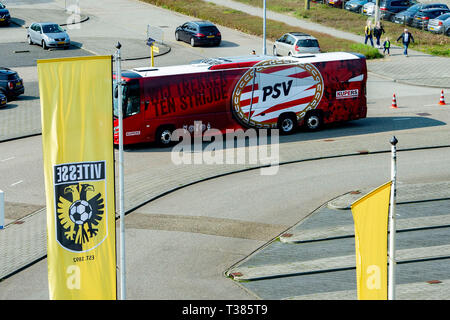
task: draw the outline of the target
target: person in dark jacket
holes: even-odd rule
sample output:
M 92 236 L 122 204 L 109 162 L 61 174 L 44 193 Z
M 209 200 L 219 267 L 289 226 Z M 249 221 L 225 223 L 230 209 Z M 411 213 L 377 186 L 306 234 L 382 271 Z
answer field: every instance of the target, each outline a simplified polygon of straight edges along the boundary
M 385 33 L 385 31 L 381 23 L 382 22 L 377 22 L 377 23 L 373 31 L 373 35 L 375 36 L 376 40 L 376 44 L 377 48 L 381 48 L 380 43 L 380 39 L 383 33 Z
M 405 28 L 403 33 L 398 37 L 397 42 L 401 39 L 404 47 L 404 54 L 407 58 L 408 54 L 408 47 L 411 41 L 414 43 L 414 39 L 411 33 Z

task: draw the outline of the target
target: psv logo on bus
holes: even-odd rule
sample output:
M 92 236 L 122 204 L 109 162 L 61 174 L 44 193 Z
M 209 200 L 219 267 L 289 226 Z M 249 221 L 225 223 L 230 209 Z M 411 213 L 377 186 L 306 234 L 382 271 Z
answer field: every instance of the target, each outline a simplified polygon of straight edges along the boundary
M 232 112 L 242 125 L 249 127 L 262 128 L 276 128 L 279 116 L 286 112 L 295 113 L 298 120 L 304 117 L 307 111 L 314 109 L 320 104 L 324 90 L 323 79 L 318 69 L 312 64 L 307 63 L 302 64 L 292 60 L 287 60 L 278 59 L 274 60 L 267 60 L 257 63 L 254 67 L 247 70 L 237 83 L 234 89 L 232 97 Z
M 263 87 L 263 101 L 266 101 L 267 97 L 270 96 L 275 99 L 279 97 L 283 94 L 284 96 L 288 95 L 292 85 L 293 81 L 294 80 L 288 80 L 290 81 L 279 83 L 277 83 L 273 86 L 267 86 Z

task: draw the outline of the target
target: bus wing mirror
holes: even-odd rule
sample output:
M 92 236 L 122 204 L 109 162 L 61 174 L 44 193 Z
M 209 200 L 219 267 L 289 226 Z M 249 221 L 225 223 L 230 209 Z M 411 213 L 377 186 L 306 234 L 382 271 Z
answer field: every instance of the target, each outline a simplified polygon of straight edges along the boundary
M 118 96 L 118 85 L 116 85 L 114 89 L 114 98 L 116 98 L 117 100 Z
M 145 101 L 145 110 L 147 110 L 149 105 L 149 101 Z

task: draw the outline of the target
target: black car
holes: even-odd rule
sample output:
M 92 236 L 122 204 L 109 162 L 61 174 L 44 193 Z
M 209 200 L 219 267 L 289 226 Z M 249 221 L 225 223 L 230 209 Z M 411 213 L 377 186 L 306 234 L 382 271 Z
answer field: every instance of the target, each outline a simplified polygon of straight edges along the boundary
M 7 102 L 7 98 L 4 94 L 0 93 L 0 107 L 1 107 L 5 106 Z
M 417 3 L 417 1 L 415 0 L 380 0 L 380 18 L 384 20 L 392 20 L 396 13 L 403 11 L 407 9 Z
M 449 9 L 441 8 L 430 8 L 432 9 L 427 9 L 419 10 L 414 17 L 412 22 L 412 26 L 418 28 L 422 29 L 422 28 L 426 30 L 430 19 L 433 19 L 445 13 L 450 12 L 450 10 Z
M 9 25 L 11 19 L 9 11 L 1 2 L 0 4 L 0 25 Z
M 193 22 L 187 22 L 180 26 L 176 28 L 175 35 L 175 39 L 178 41 L 183 41 L 189 43 L 193 47 L 199 45 L 214 45 L 216 46 L 220 45 L 221 39 L 221 33 L 215 25 L 210 22 L 206 21 L 195 21 Z
M 18 73 L 8 68 L 0 68 L 0 92 L 6 96 L 9 101 L 24 93 L 23 79 L 19 77 Z
M 398 13 L 394 16 L 393 21 L 393 22 L 406 25 L 411 26 L 414 16 L 419 10 L 433 8 L 444 8 L 448 9 L 447 5 L 446 4 L 438 3 L 429 3 L 425 4 L 423 3 L 419 3 L 410 7 L 406 10 Z

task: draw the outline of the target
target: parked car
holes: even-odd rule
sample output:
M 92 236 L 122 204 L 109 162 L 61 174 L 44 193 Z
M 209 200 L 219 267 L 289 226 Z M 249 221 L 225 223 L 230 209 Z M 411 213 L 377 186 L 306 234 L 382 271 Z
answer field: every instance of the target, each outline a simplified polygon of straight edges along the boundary
M 425 4 L 423 3 L 419 3 L 410 7 L 406 10 L 398 13 L 394 16 L 393 21 L 393 22 L 406 25 L 411 26 L 414 16 L 418 11 L 422 9 L 435 8 L 448 8 L 446 4 L 438 3 L 429 3 Z
M 381 0 L 380 3 L 380 18 L 384 20 L 392 21 L 392 20 L 396 13 L 398 13 L 407 9 L 417 3 L 417 1 L 415 0 Z
M 433 19 L 430 19 L 428 25 L 428 31 L 435 33 L 444 33 L 444 21 L 450 18 L 450 13 L 445 13 Z
M 7 103 L 7 99 L 6 95 L 5 95 L 2 93 L 0 93 L 0 107 L 2 107 L 6 105 Z
M 55 23 L 33 23 L 27 30 L 27 40 L 30 45 L 35 44 L 41 45 L 44 50 L 51 48 L 61 48 L 68 49 L 70 46 L 70 38 L 66 31 L 57 24 Z
M 320 53 L 320 47 L 318 42 L 316 38 L 308 34 L 300 32 L 291 32 L 285 34 L 281 37 L 275 41 L 273 48 L 273 55 L 275 56 L 279 55 L 284 56 L 291 56 L 296 55 L 300 53 Z
M 24 93 L 23 79 L 19 75 L 16 71 L 6 68 L 0 67 L 0 93 L 6 96 L 9 101 Z
M 187 22 L 180 26 L 176 28 L 175 35 L 175 39 L 178 41 L 183 41 L 189 43 L 193 47 L 200 45 L 212 45 L 216 46 L 220 45 L 221 41 L 221 34 L 218 28 L 212 23 L 208 21 L 194 21 L 192 22 Z
M 6 6 L 0 2 L 0 25 L 9 25 L 11 19 L 9 10 L 5 8 L 7 7 Z
M 412 26 L 418 28 L 422 29 L 427 30 L 428 23 L 430 19 L 433 19 L 445 13 L 450 12 L 450 10 L 449 9 L 441 8 L 433 8 L 429 9 L 423 9 L 418 11 L 414 17 L 413 21 L 412 22 Z
M 327 0 L 327 4 L 334 7 L 338 8 L 342 8 L 343 4 L 343 0 Z
M 362 13 L 363 8 L 364 4 L 368 3 L 369 2 L 375 2 L 375 0 L 351 0 L 347 2 L 346 1 L 344 9 L 348 10 L 349 11 L 360 13 Z
M 376 15 L 375 14 L 375 3 L 373 2 L 367 2 L 367 3 L 363 5 L 362 12 L 363 15 L 372 16 Z
M 448 20 L 443 21 L 443 33 L 448 36 L 450 36 L 450 18 L 446 19 Z

